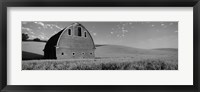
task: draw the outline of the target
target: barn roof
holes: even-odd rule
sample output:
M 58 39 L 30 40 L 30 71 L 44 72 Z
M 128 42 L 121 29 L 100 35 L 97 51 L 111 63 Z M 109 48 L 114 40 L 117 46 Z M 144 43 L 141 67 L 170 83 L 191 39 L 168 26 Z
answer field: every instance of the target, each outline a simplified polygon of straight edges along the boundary
M 57 42 L 59 38 L 62 33 L 66 28 L 63 29 L 59 32 L 50 38 L 47 42 L 45 46 L 44 51 L 49 49 L 50 48 L 55 47 L 57 44 Z
M 79 25 L 83 27 L 88 31 L 83 25 L 77 22 L 75 23 L 74 23 L 67 27 L 63 29 L 59 32 L 50 38 L 47 42 L 45 46 L 44 51 L 49 50 L 47 49 L 52 49 L 57 46 L 58 40 L 59 42 L 60 37 L 65 30 L 69 27 L 73 25 Z M 92 40 L 94 47 L 95 50 L 95 47 L 93 39 Z M 89 32 L 90 37 L 92 37 L 90 34 Z

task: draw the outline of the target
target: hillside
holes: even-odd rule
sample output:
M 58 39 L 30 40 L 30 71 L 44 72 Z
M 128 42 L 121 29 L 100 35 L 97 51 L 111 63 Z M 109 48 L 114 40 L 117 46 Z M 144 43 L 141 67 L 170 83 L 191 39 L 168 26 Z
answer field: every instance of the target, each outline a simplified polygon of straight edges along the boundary
M 143 55 L 168 55 L 177 54 L 179 53 L 175 50 L 167 49 L 152 49 L 154 50 L 148 49 L 142 49 L 129 47 L 116 45 L 96 45 L 95 56 L 98 57 L 119 57 L 126 56 Z M 37 42 L 31 41 L 29 42 L 25 41 L 27 42 L 22 42 L 22 53 L 23 59 L 40 59 L 42 58 L 44 53 L 43 52 L 43 51 L 45 44 L 44 42 Z
M 157 48 L 153 50 L 159 50 L 170 51 L 174 51 L 175 52 L 179 50 L 175 48 Z
M 22 58 L 25 59 L 38 59 L 43 58 L 44 53 L 43 52 L 44 47 L 46 43 L 42 42 L 27 41 L 23 42 L 22 43 Z
M 173 52 L 170 48 L 170 50 L 164 49 L 166 50 L 148 49 L 142 49 L 129 47 L 116 45 L 101 45 L 103 46 L 96 47 L 96 51 L 95 52 L 96 56 L 104 57 L 104 56 L 108 57 L 109 56 L 125 56 L 140 55 L 166 55 L 173 54 L 177 54 L 178 52 L 173 50 Z

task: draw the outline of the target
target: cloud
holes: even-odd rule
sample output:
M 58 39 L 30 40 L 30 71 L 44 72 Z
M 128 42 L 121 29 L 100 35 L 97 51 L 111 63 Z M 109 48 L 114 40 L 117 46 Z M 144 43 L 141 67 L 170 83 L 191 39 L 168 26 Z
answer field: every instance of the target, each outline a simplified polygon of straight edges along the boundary
M 124 29 L 122 31 L 121 37 L 125 37 L 125 33 L 127 33 L 129 31 Z
M 51 28 L 52 30 L 52 26 L 50 24 L 46 24 L 45 23 L 44 28 Z
M 45 24 L 41 22 L 34 22 L 34 23 L 42 26 L 43 28 L 45 25 Z
M 55 32 L 53 34 L 59 33 L 57 31 L 53 31 Z
M 41 38 L 39 39 L 47 40 L 49 38 L 43 33 L 37 37 Z
M 29 31 L 33 29 L 22 27 L 22 30 L 26 30 Z
M 41 27 L 45 29 L 50 28 L 51 29 L 55 28 L 60 30 L 64 28 L 59 27 L 58 25 L 52 24 L 45 24 L 42 22 L 34 22 L 34 23 L 39 25 L 42 26 L 37 28 L 41 29 Z
M 123 34 L 124 33 L 128 32 L 128 30 L 122 30 Z
M 114 32 L 111 32 L 109 33 L 114 34 Z
M 94 36 L 98 35 L 96 34 L 98 33 L 93 33 Z
M 36 34 L 31 30 L 33 29 L 22 27 L 22 31 L 25 31 L 31 34 Z
M 36 34 L 35 33 L 31 31 L 30 33 L 32 34 Z
M 122 25 L 122 26 L 119 30 L 114 32 L 112 31 L 111 30 L 110 34 L 114 34 L 115 33 L 117 38 L 120 38 L 121 39 L 125 37 L 125 34 L 129 31 L 125 29 L 124 25 Z
M 62 28 L 57 25 L 52 25 L 58 29 L 62 30 L 60 29 L 64 29 Z
M 29 36 L 32 38 L 36 38 L 36 36 L 32 35 Z

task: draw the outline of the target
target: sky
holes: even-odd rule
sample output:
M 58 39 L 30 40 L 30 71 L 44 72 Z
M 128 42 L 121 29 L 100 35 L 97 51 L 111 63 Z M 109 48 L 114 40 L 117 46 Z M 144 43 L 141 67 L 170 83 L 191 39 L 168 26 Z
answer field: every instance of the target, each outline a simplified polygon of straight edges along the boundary
M 93 39 L 95 44 L 106 44 L 119 45 L 137 48 L 149 49 L 162 48 L 178 48 L 178 22 L 159 22 L 140 21 L 136 22 L 78 22 L 80 23 L 89 31 Z M 29 39 L 39 38 L 42 40 L 47 40 L 52 36 L 60 31 L 64 28 L 69 26 L 70 25 L 75 22 L 56 22 L 32 21 L 24 21 L 23 20 L 21 30 L 22 28 L 22 33 L 25 33 L 29 35 Z

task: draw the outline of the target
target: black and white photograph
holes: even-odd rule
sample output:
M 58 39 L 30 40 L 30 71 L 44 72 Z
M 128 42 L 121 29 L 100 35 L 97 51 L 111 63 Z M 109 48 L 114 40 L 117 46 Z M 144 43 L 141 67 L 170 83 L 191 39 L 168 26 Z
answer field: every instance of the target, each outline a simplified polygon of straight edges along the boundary
M 178 70 L 178 21 L 118 21 L 120 22 L 114 21 L 95 21 L 97 22 L 90 21 L 86 22 L 84 21 L 21 21 L 22 47 L 22 70 Z

